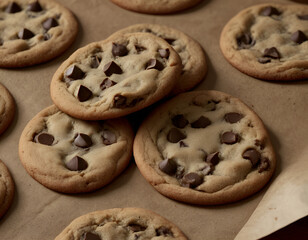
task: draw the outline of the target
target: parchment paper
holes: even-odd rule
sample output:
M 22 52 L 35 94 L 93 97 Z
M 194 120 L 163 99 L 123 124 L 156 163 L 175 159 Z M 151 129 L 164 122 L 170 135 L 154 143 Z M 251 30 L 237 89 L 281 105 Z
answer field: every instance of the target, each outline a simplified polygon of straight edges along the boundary
M 0 136 L 0 157 L 12 172 L 16 185 L 16 192 L 12 206 L 0 221 L 0 239 L 5 240 L 28 240 L 54 239 L 74 218 L 92 211 L 117 207 L 141 207 L 151 209 L 178 225 L 191 240 L 217 239 L 222 240 L 235 239 L 256 239 L 266 235 L 308 214 L 307 163 L 308 147 L 307 143 L 308 129 L 307 125 L 308 117 L 308 81 L 288 82 L 268 82 L 252 78 L 241 73 L 226 62 L 219 49 L 219 38 L 221 30 L 228 20 L 241 10 L 252 5 L 267 2 L 258 0 L 205 0 L 198 6 L 180 13 L 161 16 L 139 14 L 122 9 L 107 0 L 62 0 L 61 2 L 72 10 L 79 21 L 80 29 L 77 40 L 63 55 L 47 63 L 32 67 L 17 69 L 0 69 L 0 82 L 10 90 L 16 101 L 17 109 L 14 121 L 7 131 Z M 278 166 L 271 183 L 258 193 L 246 199 L 236 203 L 219 206 L 193 206 L 168 199 L 156 192 L 144 179 L 139 172 L 133 160 L 126 170 L 117 179 L 107 186 L 95 192 L 87 194 L 67 195 L 51 191 L 32 179 L 23 168 L 18 156 L 18 143 L 20 135 L 27 122 L 37 113 L 52 103 L 49 93 L 49 85 L 53 74 L 59 66 L 73 51 L 91 42 L 104 39 L 117 30 L 138 23 L 153 23 L 164 24 L 181 30 L 199 41 L 206 52 L 209 70 L 208 74 L 197 89 L 213 89 L 223 91 L 240 98 L 256 111 L 263 120 L 269 132 L 278 157 Z M 282 0 L 268 2 L 288 2 Z

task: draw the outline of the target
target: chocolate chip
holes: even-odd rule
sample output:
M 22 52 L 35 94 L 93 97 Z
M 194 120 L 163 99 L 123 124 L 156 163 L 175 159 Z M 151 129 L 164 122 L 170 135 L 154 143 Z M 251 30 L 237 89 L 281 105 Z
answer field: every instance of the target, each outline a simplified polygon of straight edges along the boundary
M 186 135 L 181 132 L 181 131 L 176 128 L 172 128 L 172 130 L 171 128 L 167 135 L 167 140 L 172 143 L 176 143 L 180 141 L 181 140 L 186 138 Z
M 263 16 L 264 16 L 280 15 L 281 14 L 277 9 L 271 6 L 264 8 L 261 12 L 260 14 Z
M 151 59 L 147 62 L 146 69 L 146 70 L 155 69 L 160 71 L 164 69 L 164 65 L 159 61 L 155 59 Z
M 119 95 L 115 95 L 114 100 L 113 107 L 118 108 L 124 108 L 128 106 L 126 104 L 127 98 L 123 96 L 118 94 Z
M 105 78 L 101 84 L 100 85 L 101 90 L 104 90 L 115 85 L 117 83 L 113 81 L 108 78 Z
M 176 39 L 168 38 L 163 38 L 164 40 L 168 42 L 168 44 L 172 45 Z
M 182 184 L 187 187 L 192 188 L 194 188 L 198 186 L 203 183 L 203 178 L 198 174 L 194 172 L 190 172 L 192 173 L 189 173 L 185 175 L 184 176 L 182 180 Z
M 25 39 L 23 40 L 29 39 L 35 36 L 33 33 L 34 32 L 32 32 L 26 28 L 24 28 L 18 32 L 18 38 L 21 39 Z
M 308 15 L 302 15 L 298 16 L 299 19 L 302 20 L 308 20 Z
M 306 36 L 302 31 L 299 30 L 295 32 L 290 36 L 292 37 L 290 37 L 293 42 L 300 44 L 308 40 Z
M 10 4 L 6 7 L 5 12 L 10 13 L 14 13 L 22 11 L 21 7 L 16 3 L 14 2 L 10 2 L 12 3 L 8 3 Z
M 137 53 L 139 53 L 145 50 L 146 50 L 146 48 L 138 45 L 135 45 L 135 50 L 136 48 Z
M 84 78 L 85 74 L 78 66 L 74 65 L 70 67 L 65 71 L 65 76 L 71 79 L 75 80 Z
M 117 138 L 115 134 L 112 131 L 108 130 L 103 130 L 101 134 L 103 142 L 105 145 L 109 145 L 113 144 L 117 142 Z
M 93 68 L 98 68 L 100 64 L 101 60 L 100 58 L 96 56 L 92 56 L 91 59 L 90 67 Z
M 215 166 L 216 165 L 218 164 L 220 160 L 219 156 L 219 152 L 215 152 L 210 154 L 206 157 L 206 162 L 207 162 Z
M 87 232 L 83 234 L 80 240 L 101 240 L 101 238 L 96 234 L 89 232 Z
M 90 136 L 87 135 L 82 133 L 78 133 L 74 140 L 74 144 L 79 147 L 83 148 L 87 148 L 91 146 L 92 145 L 92 141 Z
M 235 112 L 229 112 L 231 113 L 226 113 L 224 116 L 225 121 L 232 124 L 235 123 L 239 122 L 243 117 L 243 115 L 239 113 Z
M 128 50 L 125 45 L 114 43 L 112 43 L 112 53 L 114 57 L 119 56 L 126 56 L 128 54 Z
M 251 36 L 251 35 L 246 33 L 244 34 L 238 38 L 237 37 L 237 42 L 239 49 L 248 49 L 255 45 L 255 41 Z
M 271 62 L 271 59 L 270 58 L 260 57 L 262 58 L 258 58 L 258 62 L 262 64 L 265 64 Z
M 172 120 L 172 124 L 177 127 L 179 128 L 183 128 L 188 124 L 188 120 L 181 114 L 177 115 L 176 115 L 170 120 Z
M 138 232 L 146 230 L 147 227 L 142 226 L 138 224 L 132 223 L 133 224 L 129 224 L 128 226 L 130 230 L 134 232 Z
M 209 164 L 205 166 L 201 169 L 200 170 L 203 176 L 205 176 L 211 174 L 214 170 L 215 169 L 214 165 L 210 164 Z
M 264 171 L 268 170 L 270 166 L 269 159 L 267 158 L 261 158 L 261 162 L 259 166 L 258 167 L 258 172 L 261 173 Z
M 85 170 L 88 166 L 87 162 L 82 158 L 78 156 L 73 157 L 70 161 L 69 161 L 65 164 L 68 169 L 72 171 L 78 171 Z
M 38 1 L 34 1 L 36 2 L 33 2 L 29 4 L 28 5 L 28 10 L 34 12 L 38 12 L 42 11 L 42 8 Z
M 170 50 L 168 48 L 166 49 L 159 49 L 158 51 L 161 57 L 164 58 L 168 59 L 168 58 L 170 54 Z
M 179 144 L 181 148 L 185 147 L 189 147 L 188 146 L 184 141 L 180 141 Z
M 113 74 L 122 74 L 123 72 L 119 65 L 118 65 L 113 61 L 112 61 L 108 63 L 103 67 L 103 70 L 106 75 L 107 76 L 111 76 Z
M 156 235 L 159 236 L 169 236 L 173 237 L 173 232 L 168 228 L 164 226 L 162 226 L 157 229 L 156 230 Z
M 43 37 L 44 35 L 44 41 L 46 41 L 50 39 L 51 37 L 48 33 L 44 33 Z
M 264 143 L 260 140 L 256 139 L 255 142 L 255 146 L 260 147 L 261 150 L 263 150 L 265 146 L 264 147 Z
M 79 101 L 82 102 L 86 101 L 92 97 L 92 91 L 86 87 L 82 85 L 80 85 L 77 96 Z
M 261 155 L 257 150 L 250 148 L 252 149 L 248 149 L 243 152 L 242 156 L 245 160 L 246 159 L 250 160 L 253 166 L 256 166 L 258 163 L 261 157 Z
M 34 139 L 35 142 L 38 143 L 50 146 L 52 145 L 54 141 L 54 137 L 50 134 L 46 133 L 41 133 L 37 135 L 36 135 Z
M 191 123 L 191 127 L 194 128 L 206 128 L 209 124 L 210 126 L 211 122 L 207 117 L 201 116 L 200 118 L 195 121 Z
M 238 142 L 239 140 L 239 136 L 236 134 L 232 132 L 226 132 L 222 134 L 221 137 L 221 142 L 227 144 L 234 144 Z
M 56 19 L 52 18 L 49 18 L 42 23 L 44 29 L 47 31 L 50 29 L 59 25 Z
M 169 175 L 173 175 L 176 171 L 177 169 L 177 163 L 172 159 L 165 159 L 159 163 L 159 169 L 163 172 Z
M 181 179 L 183 177 L 185 170 L 186 169 L 182 166 L 178 165 L 176 171 L 175 176 L 177 179 Z
M 264 51 L 263 57 L 269 57 L 275 59 L 279 59 L 280 57 L 280 55 L 278 51 L 275 47 L 270 47 L 272 48 L 266 48 Z

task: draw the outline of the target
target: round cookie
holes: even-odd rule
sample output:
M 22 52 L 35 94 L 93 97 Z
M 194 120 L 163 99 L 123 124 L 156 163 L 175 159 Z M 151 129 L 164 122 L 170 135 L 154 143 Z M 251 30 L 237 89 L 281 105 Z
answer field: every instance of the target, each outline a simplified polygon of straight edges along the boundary
M 182 67 L 180 58 L 178 55 L 167 42 L 160 38 L 148 33 L 127 33 L 129 34 L 117 35 L 100 42 L 94 42 L 78 50 L 67 59 L 57 70 L 52 79 L 50 89 L 53 102 L 64 112 L 79 119 L 92 120 L 108 119 L 123 116 L 139 110 L 148 106 L 159 100 L 169 94 L 181 72 Z
M 112 2 L 125 9 L 141 13 L 152 14 L 166 14 L 173 13 L 190 8 L 202 1 L 200 0 L 167 0 L 163 1 L 159 0 L 135 0 L 131 1 L 123 0 L 111 0 Z
M 0 159 L 0 218 L 2 217 L 10 206 L 12 202 L 14 194 L 14 183 L 12 178 L 8 169 L 2 161 Z
M 134 141 L 134 155 L 137 166 L 148 182 L 152 184 L 157 191 L 170 198 L 188 203 L 205 205 L 214 204 L 222 204 L 236 201 L 247 197 L 261 189 L 269 180 L 274 171 L 276 162 L 273 148 L 263 124 L 259 117 L 240 100 L 222 92 L 205 90 L 185 93 L 179 95 L 155 109 L 140 126 Z
M 256 5 L 243 10 L 230 20 L 226 25 L 221 33 L 220 42 L 221 51 L 227 60 L 237 69 L 250 76 L 266 80 L 296 80 L 308 78 L 308 6 L 302 5 L 269 4 Z
M 19 152 L 20 160 L 29 174 L 36 180 L 46 187 L 59 192 L 70 193 L 90 192 L 102 187 L 110 182 L 123 171 L 128 164 L 132 156 L 132 152 L 133 132 L 127 120 L 123 119 L 116 119 L 104 121 L 92 121 L 92 122 L 75 119 L 62 112 L 53 105 L 43 110 L 34 117 L 26 126 L 21 135 L 19 145 Z
M 78 29 L 78 25 L 72 13 L 62 5 L 52 0 L 2 0 L 0 3 L 0 67 L 20 67 L 29 66 L 45 62 L 59 55 L 71 45 L 77 34 Z
M 114 35 L 118 34 L 138 32 L 148 32 L 160 37 L 167 41 L 170 45 L 174 48 L 181 58 L 182 63 L 183 67 L 181 74 L 176 83 L 170 95 L 175 95 L 179 93 L 185 92 L 191 89 L 204 79 L 207 72 L 207 67 L 206 58 L 203 50 L 199 43 L 184 33 L 176 29 L 167 26 L 156 24 L 136 24 L 123 29 L 118 31 Z
M 15 104 L 13 98 L 7 89 L 1 84 L 0 85 L 0 134 L 5 131 L 12 121 L 14 116 L 15 110 Z
M 185 240 L 187 239 L 178 227 L 163 217 L 149 210 L 140 208 L 116 208 L 93 212 L 92 212 L 77 218 L 70 223 L 55 239 L 56 240 L 76 239 L 89 240 L 118 239 L 116 240 L 136 239 L 140 240 L 149 239 L 164 239 Z

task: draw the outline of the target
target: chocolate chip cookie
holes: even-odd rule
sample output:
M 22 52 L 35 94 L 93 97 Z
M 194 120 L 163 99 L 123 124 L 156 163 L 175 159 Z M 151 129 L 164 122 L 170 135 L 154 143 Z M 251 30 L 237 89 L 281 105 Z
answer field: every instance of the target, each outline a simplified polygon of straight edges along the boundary
M 76 21 L 72 13 L 62 5 L 52 0 L 13 0 L 2 0 L 0 3 L 0 67 L 21 67 L 33 65 L 47 61 L 59 55 L 71 45 L 77 34 L 78 26 Z
M 0 134 L 5 131 L 12 121 L 14 117 L 15 109 L 15 104 L 12 96 L 6 88 L 1 84 L 0 85 Z
M 205 55 L 203 50 L 199 43 L 186 34 L 176 29 L 167 26 L 156 24 L 137 24 L 128 27 L 117 32 L 115 34 L 131 33 L 136 32 L 146 32 L 151 33 L 164 39 L 174 48 L 181 58 L 182 63 L 183 67 L 181 74 L 176 83 L 171 93 L 173 95 L 187 91 L 191 89 L 204 79 L 207 72 L 207 65 Z
M 78 50 L 65 61 L 59 68 L 54 75 L 51 84 L 51 96 L 54 103 L 64 112 L 76 118 L 88 120 L 97 120 L 113 118 L 123 116 L 149 106 L 160 99 L 169 94 L 180 74 L 182 67 L 180 57 L 167 42 L 160 38 L 148 33 L 127 33 L 129 34 L 117 35 L 100 42 L 94 42 Z
M 10 206 L 12 202 L 14 194 L 14 183 L 12 178 L 8 169 L 2 161 L 0 159 L 0 218 L 2 217 Z
M 135 138 L 134 145 L 134 155 L 136 163 L 143 176 L 162 194 L 173 199 L 194 204 L 222 204 L 236 201 L 251 195 L 259 190 L 268 182 L 274 171 L 276 162 L 274 151 L 267 133 L 263 124 L 259 117 L 240 100 L 227 94 L 216 91 L 207 91 L 203 90 L 180 94 L 174 98 L 155 109 L 141 125 Z
M 225 57 L 234 67 L 247 74 L 254 77 L 267 80 L 291 80 L 308 79 L 308 73 L 308 6 L 292 4 L 263 4 L 250 7 L 240 12 L 228 22 L 221 33 L 220 44 L 222 52 Z
M 89 122 L 73 118 L 62 112 L 53 105 L 43 110 L 34 117 L 26 126 L 21 135 L 19 145 L 19 155 L 22 163 L 29 174 L 36 180 L 48 188 L 57 191 L 67 193 L 75 193 L 92 191 L 102 187 L 110 182 L 123 171 L 128 164 L 132 154 L 132 150 L 133 132 L 127 120 L 123 119 L 116 119 L 104 121 L 95 121 Z
M 202 1 L 200 0 L 167 0 L 163 1 L 159 0 L 136 0 L 132 1 L 122 0 L 111 0 L 112 2 L 125 9 L 141 13 L 154 14 L 167 14 L 177 12 L 194 6 L 200 2 Z
M 185 240 L 187 239 L 178 227 L 163 217 L 147 209 L 135 208 L 116 208 L 112 209 L 108 209 L 89 213 L 79 217 L 74 220 L 54 239 L 57 240 L 75 239 L 90 240 L 97 240 L 110 239 L 125 240 L 132 239 L 136 240 L 155 239 L 168 239 Z

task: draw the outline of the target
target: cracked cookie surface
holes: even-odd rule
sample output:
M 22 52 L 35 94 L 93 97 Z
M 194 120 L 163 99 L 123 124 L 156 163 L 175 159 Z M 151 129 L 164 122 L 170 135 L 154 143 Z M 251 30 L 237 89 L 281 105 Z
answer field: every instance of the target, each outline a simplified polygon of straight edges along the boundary
M 263 124 L 259 117 L 240 100 L 222 92 L 214 91 L 196 91 L 181 94 L 155 109 L 141 125 L 136 135 L 134 143 L 134 155 L 136 163 L 142 174 L 160 193 L 173 199 L 194 204 L 221 204 L 236 201 L 246 197 L 260 190 L 269 180 L 274 171 L 276 162 L 273 148 Z
M 176 29 L 167 26 L 156 24 L 136 24 L 120 30 L 112 35 L 127 33 L 140 32 L 146 32 L 151 33 L 166 40 L 176 51 L 179 55 L 181 59 L 183 67 L 181 74 L 176 83 L 170 95 L 175 95 L 189 90 L 196 86 L 200 82 L 202 81 L 205 76 L 207 72 L 207 65 L 205 55 L 203 50 L 200 44 L 196 41 L 186 34 Z
M 148 33 L 127 33 L 129 34 L 117 35 L 100 42 L 94 42 L 78 50 L 67 59 L 59 68 L 54 75 L 52 80 L 50 89 L 53 102 L 63 111 L 74 117 L 87 120 L 105 119 L 119 117 L 137 111 L 150 105 L 167 95 L 172 89 L 181 72 L 182 67 L 180 58 L 168 43 L 160 38 Z
M 296 80 L 308 78 L 308 6 L 304 5 L 263 4 L 253 6 L 243 10 L 230 20 L 223 29 L 220 40 L 220 46 L 223 54 L 228 61 L 236 68 L 246 74 L 258 78 L 268 80 Z
M 183 240 L 187 239 L 178 227 L 163 217 L 147 209 L 135 208 L 115 208 L 101 211 L 92 212 L 77 218 L 70 223 L 55 239 L 56 240 L 76 239 L 89 240 L 110 240 L 114 239 L 123 240 L 143 240 L 148 239 Z
M 21 67 L 35 65 L 49 60 L 59 55 L 71 45 L 77 34 L 78 26 L 76 21 L 72 13 L 62 5 L 52 0 L 41 0 L 37 1 L 33 0 L 17 0 L 13 1 L 9 0 L 0 1 L 0 67 Z
M 1 84 L 0 85 L 0 134 L 5 131 L 12 121 L 14 117 L 15 109 L 15 104 L 12 96 L 6 88 Z
M 14 192 L 14 183 L 12 178 L 8 169 L 2 161 L 0 159 L 0 218 L 2 217 L 10 206 L 13 200 Z
M 36 180 L 45 186 L 53 190 L 67 193 L 90 192 L 102 187 L 110 182 L 123 171 L 128 164 L 132 155 L 132 150 L 133 132 L 128 122 L 124 119 L 116 119 L 104 121 L 93 121 L 89 122 L 73 118 L 62 112 L 53 105 L 43 110 L 34 117 L 26 126 L 21 135 L 19 145 L 19 155 L 22 163 L 29 174 Z

